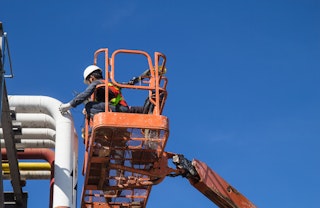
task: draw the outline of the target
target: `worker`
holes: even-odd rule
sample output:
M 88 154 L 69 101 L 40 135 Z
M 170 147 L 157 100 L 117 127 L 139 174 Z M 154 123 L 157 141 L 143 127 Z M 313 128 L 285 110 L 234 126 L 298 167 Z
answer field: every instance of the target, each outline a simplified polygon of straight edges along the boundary
M 81 103 L 85 103 L 85 112 L 88 118 L 92 118 L 96 114 L 100 112 L 105 112 L 105 92 L 104 88 L 97 88 L 97 92 L 96 87 L 100 84 L 105 83 L 102 72 L 101 68 L 95 65 L 90 65 L 85 69 L 83 73 L 84 83 L 88 85 L 85 91 L 79 94 L 73 99 L 69 102 L 60 105 L 59 109 L 62 114 L 66 112 L 70 109 L 75 107 L 81 104 Z M 119 88 L 109 83 L 108 87 L 109 109 L 114 112 L 127 112 L 129 109 L 127 104 L 123 97 Z M 92 94 L 96 91 L 96 100 L 92 100 L 88 101 Z

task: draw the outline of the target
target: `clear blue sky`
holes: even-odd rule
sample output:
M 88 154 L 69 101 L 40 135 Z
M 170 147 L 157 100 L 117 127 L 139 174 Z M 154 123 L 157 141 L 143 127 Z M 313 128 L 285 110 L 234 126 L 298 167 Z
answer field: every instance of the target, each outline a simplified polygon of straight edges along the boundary
M 235 0 L 223 1 L 204 0 L 196 1 L 176 1 L 168 0 L 158 1 L 136 0 L 113 1 L 109 0 L 83 1 L 39 1 L 12 1 L 0 2 L 0 19 L 8 35 L 15 77 L 7 81 L 8 93 L 14 95 L 46 95 L 67 103 L 73 96 L 73 91 L 82 91 L 85 87 L 82 81 L 82 72 L 85 67 L 93 62 L 93 52 L 100 48 L 108 48 L 112 51 L 122 48 L 144 50 L 150 53 L 157 51 L 166 54 L 169 83 L 169 94 L 164 113 L 170 120 L 170 135 L 166 150 L 183 154 L 190 159 L 196 158 L 206 163 L 260 208 L 283 207 L 298 208 L 302 207 L 319 208 L 320 177 L 320 0 L 251 0 L 239 1 Z M 151 208 L 170 207 L 216 207 L 212 203 L 191 186 L 188 181 L 182 178 L 169 178 L 153 188 L 148 204 Z M 49 181 L 29 181 L 24 189 L 29 192 L 29 207 L 46 207 L 48 203 Z M 78 135 L 83 124 L 82 106 L 72 110 Z M 79 171 L 82 167 L 83 144 L 79 141 L 80 159 Z M 81 193 L 81 175 L 79 175 L 79 197 Z M 133 97 L 128 96 L 128 102 L 134 102 Z

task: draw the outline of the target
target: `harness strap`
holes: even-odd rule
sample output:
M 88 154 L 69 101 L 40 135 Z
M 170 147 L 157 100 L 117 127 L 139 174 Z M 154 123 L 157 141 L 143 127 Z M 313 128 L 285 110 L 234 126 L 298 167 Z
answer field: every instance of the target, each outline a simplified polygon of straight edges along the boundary
M 123 98 L 123 96 L 122 95 L 119 87 L 115 86 L 111 83 L 108 83 L 108 85 L 110 89 L 115 95 L 117 97 L 110 99 L 109 104 L 110 102 L 110 104 L 115 106 L 119 104 L 125 106 L 127 106 L 127 104 Z

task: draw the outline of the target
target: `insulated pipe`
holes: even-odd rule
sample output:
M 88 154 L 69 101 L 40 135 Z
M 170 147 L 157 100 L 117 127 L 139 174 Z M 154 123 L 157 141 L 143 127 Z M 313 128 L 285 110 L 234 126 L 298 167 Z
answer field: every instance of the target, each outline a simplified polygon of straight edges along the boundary
M 74 133 L 73 131 L 74 137 L 73 148 L 74 151 L 73 152 L 72 159 L 73 157 L 73 171 L 74 169 L 73 176 L 73 199 L 72 204 L 73 204 L 75 208 L 77 204 L 77 197 L 78 179 L 78 146 L 78 138 L 76 130 L 74 128 Z
M 47 161 L 46 163 L 40 162 L 42 163 L 36 162 L 20 162 L 22 163 L 18 163 L 19 170 L 51 170 L 51 166 Z M 9 163 L 2 163 L 2 169 L 6 174 L 6 172 L 10 172 Z
M 15 138 L 28 139 L 50 139 L 54 141 L 55 141 L 55 138 L 56 134 L 55 130 L 54 130 L 47 128 L 22 128 L 21 131 L 21 135 L 15 135 Z M 0 129 L 0 138 L 3 139 L 3 131 L 4 130 Z
M 26 180 L 47 180 L 51 178 L 51 172 L 49 171 L 20 171 L 20 173 L 21 179 Z M 3 174 L 2 176 L 4 180 L 10 180 L 11 178 L 10 174 Z
M 24 128 L 33 128 L 35 127 L 40 128 L 49 128 L 55 130 L 55 123 L 54 119 L 50 116 L 46 114 L 40 113 L 16 113 L 16 121 L 21 122 L 21 127 Z
M 78 175 L 78 138 L 77 133 L 75 129 L 73 129 L 74 131 L 73 130 L 74 139 L 72 143 L 73 146 L 72 147 L 73 150 L 71 160 L 72 158 L 73 171 L 71 174 L 73 178 L 72 181 L 73 187 L 72 194 L 73 198 L 72 199 L 72 203 L 74 207 L 75 208 L 77 204 L 77 199 Z M 54 207 L 57 208 L 66 208 L 64 207 Z
M 54 153 L 52 150 L 44 148 L 39 148 L 35 149 L 29 148 L 30 149 L 26 149 L 23 151 L 22 152 L 18 151 L 17 154 L 18 159 L 42 159 L 47 161 L 51 167 L 51 169 L 50 167 L 52 173 L 53 174 L 54 162 Z M 7 159 L 7 150 L 3 148 L 1 151 L 2 158 L 5 160 Z M 46 165 L 45 169 L 48 170 L 49 167 Z M 22 167 L 22 164 L 19 164 L 19 168 Z M 38 173 L 38 171 L 34 171 L 32 172 Z M 53 177 L 53 175 L 51 177 L 52 179 Z M 30 166 L 29 169 L 27 170 L 30 170 Z M 6 163 L 2 164 L 5 165 L 5 164 Z M 33 175 L 36 176 L 36 174 Z M 31 164 L 30 162 L 29 164 Z M 29 166 L 28 164 L 27 166 Z
M 55 142 L 51 140 L 43 139 L 15 139 L 16 149 L 34 148 L 55 148 Z M 4 147 L 5 143 L 5 142 L 2 138 L 0 141 L 1 142 L 1 146 Z
M 55 154 L 52 150 L 45 148 L 38 148 L 36 149 L 30 148 L 28 149 L 24 149 L 24 151 L 18 152 L 17 151 L 17 155 L 18 159 L 42 159 L 47 161 L 51 166 L 50 189 L 50 206 L 48 207 L 52 207 L 53 195 L 54 175 L 54 164 Z M 1 149 L 1 154 L 4 159 L 7 159 L 6 150 L 5 148 Z M 34 176 L 33 174 L 34 177 L 38 176 L 39 172 L 33 172 Z
M 77 147 L 75 147 L 75 141 L 77 144 L 77 138 L 75 138 L 75 132 L 72 117 L 69 111 L 66 115 L 62 115 L 59 110 L 59 106 L 63 103 L 50 97 L 44 96 L 8 96 L 10 106 L 15 107 L 15 111 L 19 113 L 44 113 L 53 117 L 56 123 L 56 137 L 55 160 L 55 167 L 54 171 L 55 179 L 53 195 L 53 207 L 75 207 L 74 198 L 77 198 L 73 194 L 74 189 L 77 176 L 77 168 L 74 163 L 77 156 Z
M 55 148 L 55 123 L 54 119 L 50 116 L 46 114 L 40 113 L 15 113 L 15 120 L 21 123 L 21 135 L 15 135 L 16 141 L 16 149 L 33 148 Z M 3 138 L 3 132 L 0 128 L 0 138 Z M 5 140 L 1 139 L 1 145 L 4 145 L 4 141 Z
M 25 149 L 22 151 L 17 151 L 17 155 L 18 159 L 39 159 L 46 160 L 52 167 L 54 164 L 55 155 L 54 151 L 51 150 L 46 148 L 28 148 L 30 149 Z M 2 158 L 5 160 L 7 159 L 7 152 L 5 148 L 2 148 L 1 151 Z

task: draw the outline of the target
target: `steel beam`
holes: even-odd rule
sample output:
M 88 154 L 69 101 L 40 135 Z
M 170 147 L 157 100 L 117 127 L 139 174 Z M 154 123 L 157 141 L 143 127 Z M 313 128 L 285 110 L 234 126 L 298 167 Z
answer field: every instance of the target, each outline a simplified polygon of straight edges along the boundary
M 22 185 L 23 183 L 20 178 L 20 174 L 18 164 L 17 155 L 17 151 L 15 145 L 14 135 L 12 121 L 10 107 L 9 109 L 8 97 L 5 83 L 4 81 L 3 86 L 2 107 L 1 126 L 3 131 L 3 135 L 5 142 L 5 147 L 7 150 L 7 156 L 10 168 L 11 181 L 15 198 L 16 200 L 17 207 L 26 207 L 26 204 L 24 202 L 23 198 Z

